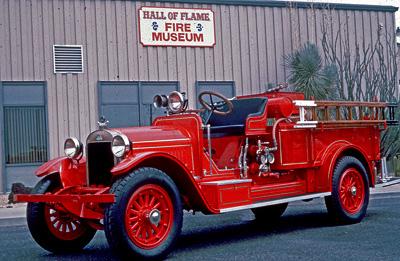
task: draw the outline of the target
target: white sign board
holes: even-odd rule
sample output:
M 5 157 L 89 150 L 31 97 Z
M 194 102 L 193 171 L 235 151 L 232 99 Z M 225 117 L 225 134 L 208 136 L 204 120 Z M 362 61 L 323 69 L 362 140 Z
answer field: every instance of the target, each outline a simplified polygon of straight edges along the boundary
M 214 14 L 212 10 L 208 9 L 171 8 L 151 7 L 141 7 L 139 10 L 139 30 L 141 43 L 145 46 L 170 46 L 193 47 L 213 47 L 215 44 L 215 37 Z

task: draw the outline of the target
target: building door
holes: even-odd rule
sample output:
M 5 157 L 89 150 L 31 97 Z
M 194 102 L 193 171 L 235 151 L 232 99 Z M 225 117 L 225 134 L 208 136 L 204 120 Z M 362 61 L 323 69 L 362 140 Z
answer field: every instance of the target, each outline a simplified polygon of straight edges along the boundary
M 99 116 L 105 116 L 109 123 L 110 128 L 111 127 L 146 126 L 151 124 L 156 117 L 164 114 L 164 110 L 154 108 L 152 104 L 154 95 L 159 94 L 167 94 L 175 90 L 179 90 L 179 86 L 178 82 L 101 82 L 99 85 Z
M 215 81 L 217 82 L 211 81 L 199 81 L 197 82 L 196 83 L 196 92 L 197 108 L 202 107 L 199 103 L 197 98 L 199 94 L 203 91 L 212 91 L 217 92 L 223 95 L 228 98 L 234 97 L 235 95 L 235 87 L 234 82 L 230 81 Z
M 20 182 L 27 186 L 32 186 L 38 181 L 33 173 L 37 167 L 48 160 L 48 136 L 45 83 L 41 82 L 4 82 L 0 83 L 1 111 L 0 121 L 2 126 L 2 147 L 4 151 L 2 159 L 3 181 L 5 185 L 5 190 L 9 192 L 13 183 Z

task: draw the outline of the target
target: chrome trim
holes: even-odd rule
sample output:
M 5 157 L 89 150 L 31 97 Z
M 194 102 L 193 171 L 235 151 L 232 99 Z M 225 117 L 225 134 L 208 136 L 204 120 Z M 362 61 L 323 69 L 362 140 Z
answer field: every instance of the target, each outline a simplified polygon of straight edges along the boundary
M 182 144 L 180 145 L 169 145 L 161 146 L 157 146 L 135 147 L 132 148 L 133 151 L 137 151 L 137 150 L 141 151 L 150 149 L 167 148 L 184 147 L 192 147 L 191 144 Z
M 209 175 L 212 175 L 212 153 L 211 136 L 211 125 L 209 124 L 206 125 L 207 129 L 207 133 L 208 149 L 209 159 L 210 165 L 209 163 L 210 171 Z
M 158 142 L 156 143 L 164 142 L 168 142 L 185 141 L 190 141 L 190 139 L 188 138 L 181 138 L 179 139 L 174 139 L 158 140 L 152 140 L 136 141 L 137 142 L 133 141 L 132 144 L 152 143 L 154 143 Z
M 242 157 L 243 163 L 243 174 L 242 178 L 247 178 L 248 176 L 248 171 L 247 156 L 249 145 L 249 139 L 250 138 L 246 137 L 245 142 L 243 154 L 243 159 Z
M 317 193 L 300 196 L 292 197 L 281 199 L 262 202 L 257 203 L 253 204 L 235 207 L 226 208 L 220 209 L 220 213 L 225 213 L 235 211 L 248 209 L 261 207 L 274 205 L 296 201 L 318 198 L 327 196 L 331 196 L 331 192 L 326 192 L 324 193 Z
M 203 185 L 224 185 L 235 184 L 248 183 L 253 181 L 250 179 L 230 179 L 232 180 L 228 180 L 212 181 L 200 183 Z

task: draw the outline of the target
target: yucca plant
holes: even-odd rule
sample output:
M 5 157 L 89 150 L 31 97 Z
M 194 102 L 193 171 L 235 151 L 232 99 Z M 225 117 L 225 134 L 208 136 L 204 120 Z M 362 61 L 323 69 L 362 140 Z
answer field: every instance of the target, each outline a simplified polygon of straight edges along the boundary
M 320 54 L 316 45 L 308 42 L 291 54 L 285 56 L 285 66 L 289 73 L 287 81 L 292 85 L 293 85 L 296 91 L 303 92 L 307 99 L 313 98 L 318 100 L 329 99 L 333 99 L 337 98 L 337 92 L 336 83 L 337 71 L 335 65 L 332 64 L 328 65 L 324 65 Z

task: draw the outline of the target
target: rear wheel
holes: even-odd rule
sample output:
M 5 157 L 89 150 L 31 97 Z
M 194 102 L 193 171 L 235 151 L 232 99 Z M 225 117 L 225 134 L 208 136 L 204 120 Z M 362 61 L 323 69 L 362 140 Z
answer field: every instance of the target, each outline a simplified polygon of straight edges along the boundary
M 357 158 L 346 156 L 339 159 L 335 167 L 332 179 L 332 195 L 325 198 L 327 209 L 330 215 L 337 221 L 341 223 L 357 223 L 361 221 L 366 214 L 369 200 L 369 185 L 366 170 L 362 163 Z
M 288 205 L 288 203 L 284 203 L 276 205 L 275 205 L 257 208 L 251 209 L 254 214 L 257 221 L 275 221 L 277 220 L 282 216 Z
M 50 252 L 61 253 L 75 252 L 81 250 L 89 243 L 97 231 L 85 223 L 85 221 L 69 213 L 58 210 L 56 207 L 43 203 L 28 203 L 27 208 L 27 221 L 29 229 L 35 241 L 42 247 Z M 54 176 L 49 176 L 41 180 L 35 187 L 32 192 L 32 194 L 43 194 L 57 190 L 60 186 L 58 178 Z
M 111 188 L 111 192 L 115 194 L 116 201 L 107 208 L 105 214 L 105 234 L 110 245 L 116 253 L 124 256 L 124 257 L 157 259 L 165 257 L 172 249 L 181 231 L 182 223 L 182 205 L 179 192 L 174 182 L 163 172 L 157 169 L 151 168 L 140 168 L 115 183 Z

